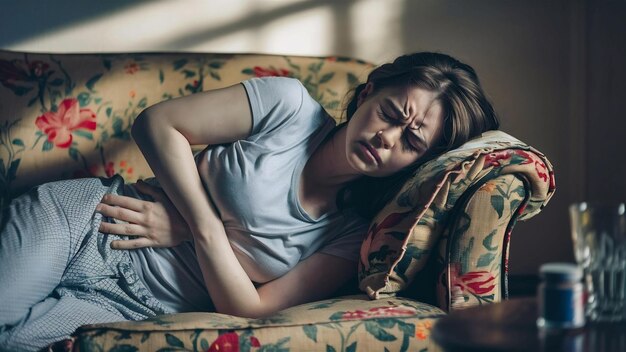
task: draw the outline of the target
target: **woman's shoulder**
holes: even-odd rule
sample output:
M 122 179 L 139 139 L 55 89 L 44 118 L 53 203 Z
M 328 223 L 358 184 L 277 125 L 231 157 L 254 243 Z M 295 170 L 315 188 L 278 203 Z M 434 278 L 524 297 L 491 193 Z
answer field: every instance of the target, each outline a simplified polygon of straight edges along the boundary
M 255 77 L 242 81 L 242 83 L 248 90 L 251 89 L 260 94 L 267 94 L 271 96 L 278 96 L 284 99 L 287 98 L 293 98 L 297 100 L 302 99 L 304 93 L 308 93 L 301 81 L 295 78 L 288 77 L 268 76 L 263 77 Z
M 320 124 L 319 114 L 323 113 L 323 108 L 312 98 L 303 84 L 298 79 L 286 77 L 255 77 L 242 82 L 248 93 L 253 120 L 253 136 L 259 134 L 272 134 L 282 129 L 289 134 L 296 133 L 293 137 L 302 138 L 302 133 L 308 134 L 310 129 L 317 129 Z

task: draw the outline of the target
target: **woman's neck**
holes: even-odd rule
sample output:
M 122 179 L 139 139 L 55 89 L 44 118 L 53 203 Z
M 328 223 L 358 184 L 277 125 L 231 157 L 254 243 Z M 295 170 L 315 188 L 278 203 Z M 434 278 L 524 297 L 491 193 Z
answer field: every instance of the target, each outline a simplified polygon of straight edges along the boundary
M 348 182 L 362 176 L 350 166 L 346 152 L 346 132 L 347 128 L 343 127 L 336 132 L 332 137 L 321 144 L 314 152 L 303 169 L 302 176 L 303 180 L 310 188 L 329 194 L 335 194 Z

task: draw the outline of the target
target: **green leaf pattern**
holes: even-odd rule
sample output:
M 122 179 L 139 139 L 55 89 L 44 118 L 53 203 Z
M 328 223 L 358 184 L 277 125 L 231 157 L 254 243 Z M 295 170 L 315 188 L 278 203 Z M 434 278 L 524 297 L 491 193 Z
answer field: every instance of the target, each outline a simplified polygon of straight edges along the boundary
M 86 347 L 85 351 L 110 351 L 114 348 L 126 348 L 133 347 L 140 351 L 148 349 L 162 351 L 221 351 L 228 350 L 251 351 L 279 351 L 324 350 L 347 351 L 374 350 L 407 351 L 426 349 L 433 352 L 439 350 L 429 337 L 434 321 L 445 314 L 437 308 L 406 298 L 397 298 L 374 301 L 360 296 L 348 296 L 310 303 L 288 309 L 281 313 L 281 319 L 275 319 L 271 316 L 263 319 L 243 319 L 222 314 L 204 313 L 190 313 L 174 314 L 133 322 L 99 324 L 81 328 L 77 332 L 79 346 Z M 309 309 L 325 302 L 325 308 Z M 368 343 L 362 342 L 367 335 Z
M 335 71 L 326 72 L 325 67 L 329 64 L 329 59 L 320 59 L 307 65 L 306 70 L 300 65 L 295 64 L 293 59 L 289 57 L 284 57 L 286 64 L 286 69 L 280 70 L 273 66 L 267 67 L 244 68 L 241 72 L 247 75 L 256 75 L 258 70 L 262 70 L 264 74 L 283 75 L 299 79 L 303 84 L 311 96 L 321 104 L 324 108 L 330 112 L 339 113 L 337 112 L 342 109 L 340 99 L 344 97 L 335 90 L 328 87 L 330 82 L 337 76 Z M 347 77 L 348 88 L 352 88 L 360 83 L 356 75 L 348 72 Z M 329 65 L 332 67 L 332 60 Z

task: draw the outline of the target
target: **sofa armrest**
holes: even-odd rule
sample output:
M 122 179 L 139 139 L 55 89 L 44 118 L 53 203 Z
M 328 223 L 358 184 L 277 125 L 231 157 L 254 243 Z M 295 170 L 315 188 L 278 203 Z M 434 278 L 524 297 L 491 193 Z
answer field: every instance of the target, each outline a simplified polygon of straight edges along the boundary
M 508 246 L 511 232 L 522 210 L 530 198 L 528 182 L 518 174 L 507 174 L 474 185 L 458 200 L 447 227 L 438 244 L 438 254 L 434 264 L 437 275 L 437 305 L 443 309 L 450 311 L 498 301 L 508 298 L 508 284 L 507 280 L 508 264 Z

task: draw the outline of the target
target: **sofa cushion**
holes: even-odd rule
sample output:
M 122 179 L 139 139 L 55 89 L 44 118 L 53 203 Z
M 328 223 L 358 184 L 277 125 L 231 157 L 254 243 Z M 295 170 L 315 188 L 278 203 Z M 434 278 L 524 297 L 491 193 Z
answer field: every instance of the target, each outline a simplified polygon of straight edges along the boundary
M 253 346 L 266 350 L 299 350 L 354 351 L 361 350 L 418 351 L 422 350 L 437 351 L 437 346 L 430 340 L 430 331 L 434 321 L 446 313 L 436 307 L 404 298 L 392 298 L 385 300 L 372 301 L 365 295 L 350 295 L 291 307 L 271 316 L 260 319 L 249 319 L 214 313 L 182 313 L 158 316 L 148 320 L 89 325 L 79 328 L 75 334 L 78 351 L 156 351 L 164 348 L 209 351 L 227 351 L 250 350 Z
M 395 197 L 373 220 L 361 249 L 359 268 L 360 289 L 374 299 L 395 294 L 406 288 L 425 265 L 435 244 L 448 224 L 450 214 L 457 200 L 471 187 L 503 174 L 518 174 L 529 180 L 531 198 L 520 212 L 520 219 L 527 219 L 538 213 L 551 197 L 555 189 L 552 166 L 542 153 L 507 134 L 501 131 L 490 131 L 454 150 L 446 153 L 420 167 L 406 183 Z M 497 202 L 491 206 L 500 207 Z

